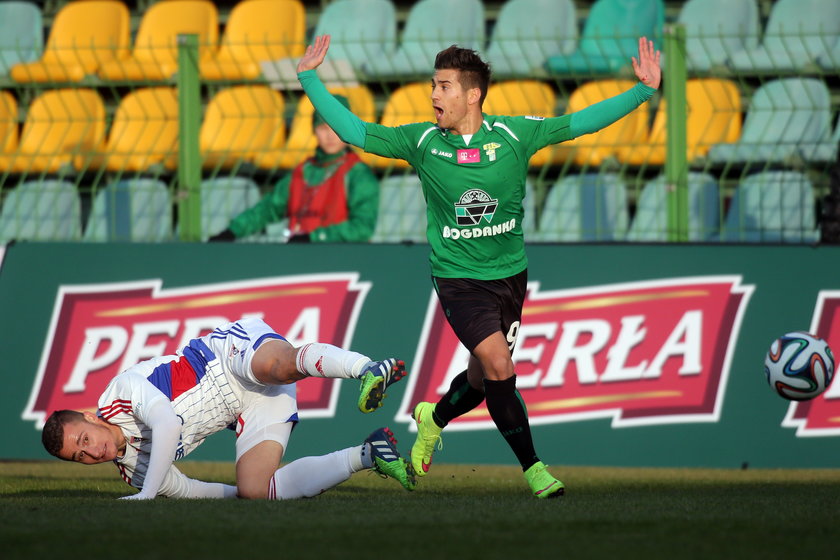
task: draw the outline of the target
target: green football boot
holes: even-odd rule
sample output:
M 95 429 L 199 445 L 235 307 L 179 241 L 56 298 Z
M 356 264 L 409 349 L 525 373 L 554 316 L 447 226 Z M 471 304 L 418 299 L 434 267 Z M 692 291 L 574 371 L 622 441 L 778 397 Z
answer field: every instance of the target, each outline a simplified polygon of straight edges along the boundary
M 413 491 L 416 486 L 416 479 L 411 465 L 402 458 L 397 450 L 397 440 L 389 428 L 385 427 L 375 430 L 364 442 L 370 444 L 373 461 L 373 470 L 385 478 L 389 477 L 397 480 L 406 490 Z
M 358 401 L 358 407 L 361 412 L 366 413 L 372 412 L 382 405 L 387 387 L 405 377 L 405 365 L 403 361 L 392 358 L 381 361 L 371 361 L 366 365 L 360 378 L 361 382 L 360 393 Z
M 417 436 L 411 450 L 411 464 L 416 476 L 425 476 L 430 469 L 435 448 L 442 449 L 441 428 L 434 422 L 433 415 L 435 404 L 428 402 L 421 402 L 416 405 L 412 413 L 417 429 Z
M 524 472 L 524 477 L 529 485 L 533 495 L 540 499 L 557 498 L 564 496 L 564 487 L 563 483 L 555 478 L 549 473 L 545 464 L 541 462 L 537 462 Z

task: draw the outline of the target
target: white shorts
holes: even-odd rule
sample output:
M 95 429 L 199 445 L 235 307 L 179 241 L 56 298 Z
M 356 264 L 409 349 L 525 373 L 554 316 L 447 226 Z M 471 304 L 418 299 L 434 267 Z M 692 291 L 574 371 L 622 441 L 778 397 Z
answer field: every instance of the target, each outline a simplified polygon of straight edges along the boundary
M 236 446 L 236 460 L 262 441 L 277 441 L 286 449 L 292 428 L 298 420 L 295 384 L 281 385 L 266 385 L 259 382 L 253 374 L 251 363 L 256 350 L 264 343 L 276 344 L 275 340 L 286 341 L 283 337 L 275 332 L 261 319 L 247 318 L 220 326 L 202 340 L 213 351 L 241 402 L 241 412 L 236 420 L 235 429 L 237 435 Z

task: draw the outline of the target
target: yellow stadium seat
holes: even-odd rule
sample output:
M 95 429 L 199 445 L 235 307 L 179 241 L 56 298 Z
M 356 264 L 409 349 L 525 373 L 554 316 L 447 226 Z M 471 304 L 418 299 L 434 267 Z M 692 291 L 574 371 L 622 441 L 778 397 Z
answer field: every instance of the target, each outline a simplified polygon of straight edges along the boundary
M 212 56 L 215 50 L 218 39 L 218 14 L 214 3 L 207 0 L 169 0 L 161 2 L 154 3 L 142 17 L 131 54 L 124 58 L 120 58 L 103 64 L 98 73 L 101 78 L 109 80 L 165 80 L 170 78 L 177 72 L 178 62 L 177 35 L 182 34 L 198 34 L 200 60 Z
M 199 143 L 204 167 L 210 169 L 229 169 L 245 161 L 253 161 L 256 155 L 263 150 L 280 148 L 285 141 L 284 100 L 280 93 L 266 86 L 236 86 L 221 90 L 212 98 L 207 107 L 199 136 Z
M 298 0 L 247 0 L 236 4 L 230 13 L 220 47 L 215 56 L 201 61 L 200 71 L 203 79 L 218 80 L 255 79 L 261 75 L 260 62 L 302 56 L 305 49 L 306 16 L 303 4 Z
M 45 51 L 39 60 L 15 65 L 11 70 L 11 77 L 18 82 L 77 82 L 89 75 L 94 75 L 103 63 L 128 56 L 130 42 L 130 20 L 129 11 L 125 4 L 116 0 L 85 0 L 65 4 L 57 14 L 51 28 Z
M 648 120 L 647 105 L 644 105 L 613 124 L 594 133 L 582 136 L 563 144 L 563 148 L 568 148 L 575 163 L 580 166 L 598 166 L 606 159 L 614 155 L 623 146 L 633 145 L 645 139 L 648 128 Z M 577 112 L 593 104 L 621 93 L 633 87 L 636 82 L 628 80 L 599 80 L 583 84 L 571 94 L 567 113 Z
M 124 97 L 118 107 L 105 145 L 91 154 L 81 154 L 75 158 L 74 163 L 78 170 L 89 169 L 115 171 L 143 171 L 153 165 L 161 163 L 167 158 L 173 158 L 177 155 L 178 141 L 178 98 L 174 88 L 166 87 L 154 87 L 135 90 Z
M 13 173 L 58 172 L 63 166 L 71 164 L 75 156 L 92 150 L 102 143 L 105 133 L 105 107 L 102 99 L 96 91 L 89 89 L 55 89 L 46 91 L 36 98 L 29 107 L 17 150 L 10 154 L 0 155 L 0 170 Z
M 394 127 L 417 122 L 436 122 L 431 101 L 431 88 L 428 82 L 420 82 L 405 85 L 395 90 L 391 95 L 385 105 L 380 123 L 385 126 Z M 381 157 L 373 154 L 364 153 L 361 158 L 365 163 L 374 168 L 387 168 L 391 167 L 404 168 L 409 167 L 408 163 L 404 160 Z
M 484 114 L 493 115 L 552 117 L 555 116 L 556 95 L 550 86 L 546 83 L 534 80 L 518 80 L 497 83 L 490 86 L 483 107 Z M 529 162 L 532 167 L 540 167 L 552 161 L 553 146 L 549 146 L 538 151 Z
M 258 152 L 255 156 L 254 163 L 259 167 L 265 169 L 288 169 L 297 165 L 313 155 L 317 146 L 317 141 L 313 132 L 312 123 L 314 108 L 306 96 L 302 96 L 297 106 L 286 143 L 282 148 Z M 365 86 L 329 88 L 332 93 L 345 96 L 348 100 L 352 111 L 361 119 L 366 122 L 373 122 L 375 118 L 375 105 L 373 93 Z
M 17 101 L 11 93 L 6 91 L 0 91 L 0 153 L 8 153 L 12 152 L 16 149 L 18 142 L 18 108 Z
M 740 137 L 741 127 L 741 107 L 740 96 L 736 83 L 726 80 L 709 78 L 688 80 L 686 86 L 687 120 L 686 136 L 688 161 L 705 156 L 712 145 L 719 143 L 733 143 Z M 618 160 L 633 165 L 664 165 L 666 157 L 666 148 L 667 104 L 663 98 L 659 105 L 647 140 L 632 146 L 621 146 L 618 151 Z

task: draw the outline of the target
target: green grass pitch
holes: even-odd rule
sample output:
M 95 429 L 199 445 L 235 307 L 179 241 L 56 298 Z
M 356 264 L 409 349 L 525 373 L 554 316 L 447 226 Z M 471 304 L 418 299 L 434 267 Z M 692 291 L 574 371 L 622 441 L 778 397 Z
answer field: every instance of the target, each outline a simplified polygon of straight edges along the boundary
M 840 470 L 740 470 L 553 467 L 567 486 L 567 495 L 559 500 L 538 500 L 531 497 L 516 467 L 437 465 L 412 494 L 403 490 L 396 482 L 361 472 L 339 487 L 313 499 L 280 502 L 227 500 L 156 500 L 148 502 L 125 502 L 114 499 L 132 492 L 118 477 L 112 465 L 89 466 L 52 462 L 0 462 L 0 554 L 4 559 L 60 556 L 94 558 L 118 557 L 133 560 L 146 558 L 399 559 L 449 559 L 612 558 L 616 559 L 689 558 L 837 558 L 840 532 Z M 233 464 L 186 462 L 178 464 L 187 475 L 202 479 L 233 483 Z

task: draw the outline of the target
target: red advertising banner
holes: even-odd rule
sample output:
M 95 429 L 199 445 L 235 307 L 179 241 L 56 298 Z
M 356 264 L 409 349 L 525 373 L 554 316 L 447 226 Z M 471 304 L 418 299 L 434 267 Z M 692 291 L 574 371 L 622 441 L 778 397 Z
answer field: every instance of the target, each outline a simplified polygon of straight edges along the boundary
M 347 348 L 352 340 L 357 318 L 371 284 L 359 281 L 356 272 L 277 277 L 258 280 L 168 289 L 164 289 L 160 279 L 125 283 L 61 286 L 58 291 L 48 333 L 37 374 L 23 418 L 41 425 L 48 414 L 57 409 L 95 410 L 98 397 L 114 375 L 141 361 L 158 356 L 173 354 L 190 340 L 207 334 L 220 324 L 248 316 L 258 316 L 295 346 L 308 342 L 319 341 Z M 311 379 L 297 387 L 298 405 L 302 417 L 334 416 L 340 383 L 334 379 Z
M 796 435 L 800 437 L 821 436 L 840 436 L 840 384 L 835 379 L 824 393 L 810 401 L 791 402 L 786 416 L 782 423 L 784 427 L 797 428 Z M 824 339 L 832 350 L 835 359 L 840 358 L 836 352 L 840 349 L 840 291 L 819 291 L 811 325 L 810 332 Z
M 530 283 L 518 332 L 506 333 L 516 344 L 513 357 L 519 390 L 528 407 L 531 424 L 545 424 L 610 417 L 614 427 L 693 422 L 715 422 L 719 419 L 730 365 L 743 315 L 754 286 L 742 285 L 740 275 L 678 278 L 608 285 L 580 289 L 541 291 L 538 283 Z M 432 292 L 420 343 L 398 419 L 409 423 L 412 406 L 421 401 L 435 402 L 446 392 L 453 377 L 465 369 L 469 355 L 452 332 Z M 484 404 L 451 423 L 448 429 L 486 429 L 494 426 Z

